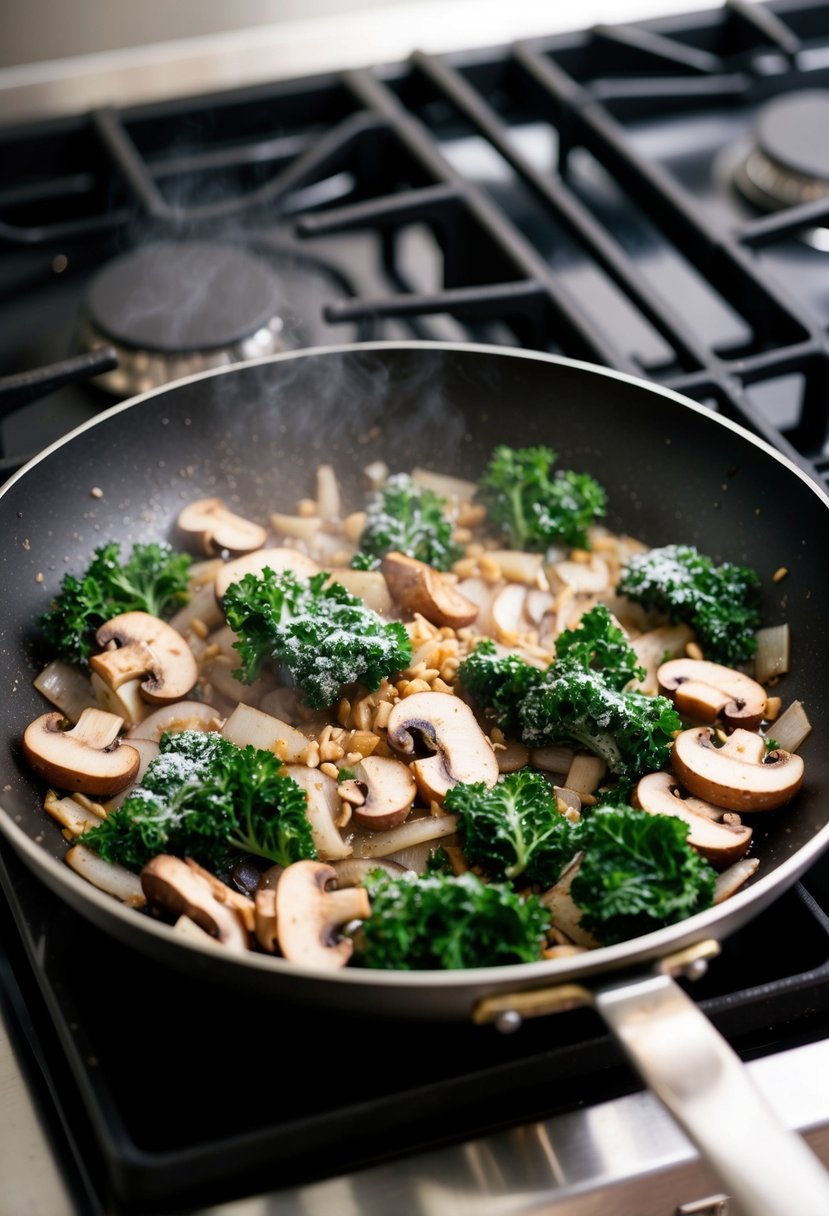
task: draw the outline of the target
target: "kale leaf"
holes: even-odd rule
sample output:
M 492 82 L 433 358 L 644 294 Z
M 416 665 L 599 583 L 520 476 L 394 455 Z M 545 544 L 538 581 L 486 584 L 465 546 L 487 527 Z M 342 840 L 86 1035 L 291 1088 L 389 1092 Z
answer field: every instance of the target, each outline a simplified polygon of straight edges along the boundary
M 95 631 L 112 617 L 130 611 L 143 611 L 163 619 L 188 599 L 188 576 L 191 559 L 190 555 L 175 552 L 169 545 L 161 543 L 134 544 L 129 558 L 122 563 L 119 543 L 112 541 L 97 548 L 84 574 L 79 578 L 71 574 L 64 575 L 59 592 L 49 609 L 40 615 L 39 623 L 47 640 L 60 656 L 70 661 L 86 662 L 95 649 Z
M 582 912 L 582 925 L 604 945 L 624 941 L 686 918 L 712 905 L 716 872 L 687 843 L 688 825 L 677 817 L 653 814 L 629 808 L 599 808 L 579 825 L 576 835 L 584 854 L 571 886 L 571 896 Z
M 631 556 L 621 575 L 616 591 L 647 608 L 664 612 L 672 622 L 685 622 L 691 626 L 707 658 L 726 665 L 735 665 L 748 659 L 756 650 L 756 632 L 760 624 L 760 582 L 757 573 L 749 567 L 726 562 L 717 567 L 711 558 L 689 545 L 670 545 Z
M 392 474 L 367 505 L 366 521 L 359 540 L 359 551 L 351 564 L 360 569 L 375 568 L 386 554 L 393 551 L 400 552 L 440 570 L 448 570 L 461 555 L 462 550 L 452 541 L 453 525 L 445 513 L 445 500 L 430 489 L 420 486 L 409 474 Z
M 282 772 L 282 763 L 273 753 L 250 746 L 241 748 L 214 732 L 190 731 L 162 736 L 160 755 L 150 763 L 140 785 L 130 792 L 121 805 L 79 839 L 105 859 L 138 871 L 158 852 L 191 857 L 209 868 L 222 868 L 232 850 L 261 856 L 281 865 L 317 856 L 306 811 L 308 797 L 298 784 Z
M 606 493 L 591 475 L 565 470 L 551 471 L 558 455 L 551 449 L 543 445 L 518 449 L 499 444 L 494 450 L 479 484 L 478 499 L 486 505 L 490 519 L 502 528 L 514 548 L 541 552 L 554 544 L 563 543 L 572 548 L 589 548 L 587 530 L 594 521 L 606 513 Z
M 337 581 L 328 583 L 329 575 L 323 571 L 307 579 L 299 579 L 289 570 L 278 574 L 266 567 L 260 576 L 248 574 L 227 589 L 223 602 L 227 622 L 240 639 L 234 645 L 241 655 L 242 667 L 234 673 L 243 683 L 253 683 L 267 659 L 285 668 L 294 684 L 301 689 L 309 706 L 320 709 L 333 703 L 345 683 L 360 682 L 374 691 L 385 676 L 405 668 L 411 659 L 411 646 L 405 628 L 401 622 L 386 622 Z
M 557 658 L 544 670 L 537 669 L 515 653 L 500 657 L 492 641 L 484 640 L 461 663 L 457 676 L 480 710 L 491 710 L 504 733 L 517 737 L 530 747 L 572 743 L 602 756 L 613 774 L 631 776 L 664 768 L 669 759 L 674 733 L 681 728 L 681 720 L 669 699 L 625 690 L 626 683 L 641 674 L 635 654 L 606 608 L 600 604 L 586 614 L 577 628 L 562 632 L 557 640 Z
M 572 825 L 560 812 L 550 784 L 540 773 L 524 768 L 504 776 L 491 789 L 482 783 L 457 783 L 447 794 L 445 804 L 447 810 L 459 815 L 459 827 L 464 855 L 471 864 L 479 866 L 494 878 L 513 881 L 519 878 L 548 887 L 555 883 L 565 863 L 572 858 L 577 849 L 572 836 Z
M 385 870 L 374 871 L 365 881 L 371 900 L 372 916 L 362 924 L 358 947 L 360 961 L 369 968 L 406 970 L 484 967 L 536 961 L 541 958 L 550 914 L 535 896 L 523 898 L 506 885 L 484 882 L 471 872 L 459 876 L 437 873 L 421 876 L 409 872 L 393 879 Z

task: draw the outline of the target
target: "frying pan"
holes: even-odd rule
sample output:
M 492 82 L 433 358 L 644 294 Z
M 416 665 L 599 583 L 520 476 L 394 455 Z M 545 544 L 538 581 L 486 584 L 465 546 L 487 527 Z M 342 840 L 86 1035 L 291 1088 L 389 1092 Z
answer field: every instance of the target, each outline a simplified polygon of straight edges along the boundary
M 305 350 L 198 375 L 115 406 L 29 462 L 0 492 L 0 555 L 3 589 L 0 829 L 33 871 L 73 908 L 118 939 L 163 961 L 280 1000 L 320 1003 L 375 1017 L 493 1020 L 504 1028 L 526 1016 L 589 1001 L 601 1013 L 640 1072 L 705 1156 L 747 1216 L 827 1216 L 829 1178 L 801 1138 L 780 1127 L 754 1091 L 739 1061 L 673 976 L 694 976 L 717 951 L 717 943 L 768 905 L 816 860 L 829 841 L 829 648 L 825 647 L 822 605 L 829 603 L 829 571 L 824 556 L 829 523 L 829 499 L 801 470 L 738 427 L 668 390 L 587 364 L 499 347 L 416 342 L 365 344 Z M 212 945 L 186 942 L 168 926 L 120 905 L 81 880 L 62 861 L 66 843 L 41 809 L 42 789 L 20 759 L 23 726 L 45 710 L 31 680 L 45 660 L 35 623 L 67 571 L 83 570 L 94 548 L 109 538 L 128 545 L 167 536 L 184 501 L 219 494 L 246 515 L 264 520 L 312 492 L 317 463 L 334 463 L 348 503 L 363 502 L 362 469 L 380 458 L 395 472 L 418 466 L 476 479 L 497 442 L 549 445 L 559 453 L 560 465 L 590 472 L 606 487 L 609 501 L 608 525 L 654 544 L 690 543 L 717 559 L 747 563 L 762 575 L 765 624 L 790 622 L 794 668 L 778 689 L 786 701 L 803 700 L 814 728 L 802 751 L 806 767 L 805 788 L 791 807 L 756 818 L 754 850 L 761 863 L 756 880 L 727 902 L 671 927 L 570 959 L 458 972 L 378 972 L 352 969 L 322 974 L 258 954 L 240 958 Z M 771 577 L 782 566 L 789 575 L 777 583 Z

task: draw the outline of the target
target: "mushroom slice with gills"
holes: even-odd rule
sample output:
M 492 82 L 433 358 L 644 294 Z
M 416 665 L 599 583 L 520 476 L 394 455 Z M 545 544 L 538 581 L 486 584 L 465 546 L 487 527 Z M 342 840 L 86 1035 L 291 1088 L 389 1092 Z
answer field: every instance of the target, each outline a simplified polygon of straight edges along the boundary
M 692 796 L 680 797 L 674 777 L 665 771 L 647 775 L 638 782 L 634 794 L 634 804 L 648 813 L 670 815 L 681 819 L 690 826 L 687 842 L 716 868 L 723 869 L 744 856 L 751 842 L 752 829 L 746 825 L 719 821 L 724 811 Z
M 406 612 L 422 615 L 431 624 L 442 627 L 461 628 L 472 624 L 478 616 L 478 606 L 458 591 L 456 582 L 450 577 L 425 563 L 396 551 L 387 554 L 382 560 L 380 570 L 385 579 L 390 594 L 395 603 Z
M 680 783 L 695 796 L 718 807 L 739 812 L 769 811 L 784 805 L 793 799 L 801 787 L 804 773 L 803 761 L 799 756 L 779 749 L 766 754 L 764 741 L 760 736 L 738 728 L 721 748 L 714 745 L 714 733 L 710 727 L 700 726 L 683 731 L 673 740 L 672 767 Z
M 276 888 L 276 929 L 281 953 L 288 961 L 328 970 L 343 968 L 352 956 L 353 944 L 348 937 L 338 937 L 337 930 L 352 920 L 365 920 L 372 914 L 368 893 L 360 887 L 329 890 L 327 885 L 337 880 L 334 868 L 320 861 L 302 860 L 289 865 L 282 874 Z
M 420 795 L 427 801 L 442 803 L 447 792 L 458 782 L 483 782 L 489 789 L 496 784 L 499 774 L 498 761 L 490 741 L 481 729 L 470 707 L 458 697 L 450 693 L 420 692 L 404 698 L 393 707 L 387 723 L 387 738 L 391 747 L 406 756 L 415 755 L 415 735 L 419 736 L 433 754 L 425 758 L 412 760 L 410 764 Z
M 178 515 L 177 526 L 182 533 L 197 541 L 202 551 L 209 556 L 222 551 L 239 554 L 247 553 L 262 548 L 267 538 L 267 532 L 265 528 L 232 512 L 219 496 L 195 501 L 187 505 Z
M 140 873 L 141 885 L 148 903 L 176 916 L 186 915 L 208 933 L 233 950 L 247 950 L 249 946 L 248 933 L 237 910 L 229 904 L 217 899 L 210 882 L 202 875 L 178 857 L 161 853 L 146 864 Z
M 659 692 L 673 700 L 677 710 L 681 715 L 696 721 L 709 723 L 720 717 L 729 730 L 740 728 L 750 731 L 756 731 L 765 715 L 766 691 L 759 683 L 743 673 L 710 661 L 685 658 L 677 658 L 661 664 L 657 672 Z
M 249 573 L 260 578 L 266 568 L 271 569 L 275 574 L 290 571 L 300 578 L 307 579 L 320 572 L 321 567 L 310 557 L 296 549 L 285 547 L 279 547 L 259 550 L 225 563 L 218 572 L 215 581 L 215 593 L 218 600 L 222 600 L 229 586 L 239 581 Z
M 184 700 L 171 703 L 151 712 L 140 722 L 129 727 L 125 737 L 131 740 L 151 740 L 158 743 L 164 733 L 179 733 L 187 731 L 219 732 L 225 720 L 214 707 L 204 702 L 192 700 Z
M 337 860 L 352 855 L 352 846 L 344 840 L 335 822 L 341 809 L 338 783 L 334 778 L 320 771 L 301 764 L 287 764 L 284 772 L 292 778 L 305 790 L 307 797 L 307 817 L 310 823 L 313 840 L 318 856 L 325 861 Z
M 122 718 L 95 708 L 87 708 L 82 713 L 76 725 L 67 730 L 63 716 L 55 711 L 44 714 L 28 725 L 23 735 L 23 749 L 27 762 L 36 773 L 51 785 L 63 790 L 70 790 L 98 796 L 109 796 L 118 793 L 134 780 L 140 761 L 137 751 L 129 745 L 119 743 L 118 737 L 123 724 Z
M 130 680 L 141 679 L 141 695 L 150 703 L 164 704 L 182 699 L 192 690 L 198 680 L 198 668 L 194 657 L 187 643 L 179 633 L 162 620 L 145 612 L 133 611 L 114 617 L 97 630 L 96 639 L 103 652 L 90 657 L 89 665 L 110 688 L 117 689 Z
M 338 785 L 338 795 L 343 799 L 352 791 L 365 793 L 365 801 L 353 805 L 352 817 L 360 826 L 381 831 L 389 830 L 405 820 L 414 801 L 417 791 L 414 777 L 408 765 L 396 759 L 379 756 L 369 756 L 351 768 L 356 777 L 342 782 Z

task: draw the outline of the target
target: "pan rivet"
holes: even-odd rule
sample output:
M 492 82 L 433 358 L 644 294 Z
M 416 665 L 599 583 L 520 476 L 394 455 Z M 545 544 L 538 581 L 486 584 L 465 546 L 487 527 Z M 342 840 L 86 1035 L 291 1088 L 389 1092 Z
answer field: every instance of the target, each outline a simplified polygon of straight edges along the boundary
M 684 970 L 684 977 L 692 982 L 700 979 L 707 973 L 708 967 L 708 961 L 703 958 L 699 958 L 690 963 Z
M 523 1019 L 517 1011 L 513 1010 L 508 1010 L 498 1015 L 495 1021 L 495 1026 L 499 1033 L 504 1034 L 511 1034 L 517 1031 L 521 1027 Z

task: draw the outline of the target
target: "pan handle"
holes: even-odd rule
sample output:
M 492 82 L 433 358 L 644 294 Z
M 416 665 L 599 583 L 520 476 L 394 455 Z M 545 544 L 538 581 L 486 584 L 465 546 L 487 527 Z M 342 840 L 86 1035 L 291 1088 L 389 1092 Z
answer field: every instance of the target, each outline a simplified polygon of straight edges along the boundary
M 744 1216 L 825 1216 L 829 1211 L 829 1175 L 798 1133 L 782 1126 L 755 1087 L 738 1056 L 692 1000 L 667 973 L 605 985 L 592 992 L 595 1007 L 616 1036 L 638 1072 L 677 1121 L 718 1176 Z

